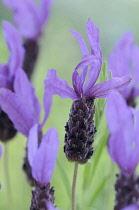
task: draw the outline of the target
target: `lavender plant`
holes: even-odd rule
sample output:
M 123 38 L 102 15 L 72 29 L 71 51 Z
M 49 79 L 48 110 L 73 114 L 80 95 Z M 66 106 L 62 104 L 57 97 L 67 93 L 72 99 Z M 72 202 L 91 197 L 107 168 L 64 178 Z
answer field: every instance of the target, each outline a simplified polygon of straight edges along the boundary
M 0 64 L 0 87 L 2 87 L 12 90 L 10 91 L 14 91 L 14 86 L 15 76 L 18 68 L 19 68 L 22 66 L 24 57 L 24 49 L 22 45 L 22 41 L 19 33 L 11 24 L 6 21 L 3 21 L 3 30 L 6 42 L 8 46 L 10 52 L 10 56 L 8 60 L 7 64 Z M 0 106 L 0 140 L 5 142 L 11 139 L 15 136 L 17 131 L 14 126 L 12 122 Z
M 52 5 L 52 0 L 40 0 L 39 4 L 38 4 L 33 0 L 26 0 L 28 1 L 20 0 L 3 0 L 3 2 L 6 6 L 10 8 L 13 13 L 13 19 L 19 30 L 24 39 L 25 56 L 23 66 L 24 71 L 28 74 L 28 78 L 31 78 L 38 56 L 39 52 L 39 38 L 41 37 L 43 28 L 49 18 L 51 5 Z
M 108 62 L 108 69 L 111 70 L 113 77 L 118 76 L 120 77 L 126 75 L 127 73 L 132 76 L 132 81 L 128 87 L 124 88 L 124 90 L 120 91 L 121 93 L 124 97 L 127 102 L 128 105 L 134 107 L 136 106 L 136 99 L 139 94 L 139 87 L 138 83 L 139 79 L 139 75 L 138 71 L 139 61 L 138 56 L 139 58 L 139 48 L 135 43 L 133 35 L 131 32 L 128 32 L 124 34 L 117 43 L 112 53 L 110 54 Z
M 135 170 L 139 162 L 139 137 L 138 133 L 139 119 L 139 111 L 132 111 L 127 105 L 125 99 L 119 94 L 114 92 L 109 95 L 106 108 L 107 121 L 110 134 L 108 145 L 110 155 L 113 161 L 116 162 L 120 169 L 120 174 L 117 175 L 117 180 L 115 186 L 116 194 L 115 205 L 114 210 L 118 210 L 123 208 L 130 204 L 134 204 L 138 207 L 132 209 L 139 209 L 139 176 L 137 175 Z M 110 122 L 113 120 L 113 123 Z

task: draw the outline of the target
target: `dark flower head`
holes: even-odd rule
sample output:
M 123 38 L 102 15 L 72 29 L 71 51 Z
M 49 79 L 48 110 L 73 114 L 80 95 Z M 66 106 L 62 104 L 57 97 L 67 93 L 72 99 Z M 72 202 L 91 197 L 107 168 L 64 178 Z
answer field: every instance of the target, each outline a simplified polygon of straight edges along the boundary
M 139 94 L 139 83 L 138 85 L 139 77 L 139 47 L 135 45 L 133 34 L 130 32 L 128 32 L 124 34 L 117 43 L 112 53 L 110 54 L 108 62 L 108 69 L 112 71 L 112 75 L 115 77 L 121 77 L 127 75 L 125 74 L 129 74 L 132 78 L 132 81 L 129 86 L 120 91 L 121 93 L 124 97 L 129 105 L 134 106 L 135 106 L 135 99 Z
M 119 94 L 115 92 L 111 92 L 108 98 L 106 109 L 107 122 L 110 133 L 109 144 L 109 153 L 114 162 L 116 162 L 120 169 L 122 174 L 125 176 L 132 175 L 134 172 L 139 162 L 139 129 L 138 131 L 139 123 L 139 112 L 129 108 L 126 103 L 123 97 Z
M 84 96 L 84 97 L 88 98 L 90 97 L 94 99 L 97 98 L 102 98 L 107 97 L 107 96 L 111 89 L 121 90 L 125 86 L 130 82 L 131 78 L 127 75 L 121 78 L 117 77 L 114 78 L 104 82 L 103 83 L 95 84 L 99 76 L 101 70 L 102 62 L 102 57 L 99 40 L 99 31 L 97 27 L 90 21 L 92 20 L 88 20 L 87 25 L 87 32 L 89 44 L 91 49 L 90 54 L 87 47 L 84 41 L 81 36 L 81 35 L 74 31 L 70 31 L 78 40 L 81 49 L 82 55 L 82 60 L 76 67 L 72 75 L 72 80 L 73 88 L 70 87 L 65 80 L 61 79 L 56 75 L 56 71 L 52 69 L 49 70 L 46 82 L 47 87 L 48 87 L 53 94 L 57 94 L 61 96 L 63 98 L 70 98 L 73 100 L 77 100 Z M 79 74 L 77 70 L 82 69 L 81 73 Z M 88 77 L 87 82 L 86 79 L 87 75 Z
M 14 20 L 17 25 L 19 28 L 19 30 L 23 36 L 27 39 L 31 39 L 32 40 L 36 39 L 40 36 L 42 29 L 43 26 L 48 19 L 50 13 L 50 9 L 52 2 L 52 0 L 40 0 L 40 4 L 38 5 L 36 4 L 34 0 L 3 0 L 3 1 L 13 12 Z

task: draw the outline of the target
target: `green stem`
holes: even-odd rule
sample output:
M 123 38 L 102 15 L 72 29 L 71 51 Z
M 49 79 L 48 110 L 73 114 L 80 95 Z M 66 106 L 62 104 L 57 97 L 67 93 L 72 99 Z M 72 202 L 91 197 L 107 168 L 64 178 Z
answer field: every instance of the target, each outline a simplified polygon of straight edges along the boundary
M 78 168 L 78 164 L 79 163 L 75 162 L 74 169 L 73 181 L 72 186 L 72 210 L 76 210 L 76 186 L 77 178 Z
M 9 159 L 8 155 L 9 157 L 8 151 L 8 147 L 7 143 L 5 143 L 4 148 L 4 152 L 3 157 L 4 155 L 3 159 L 4 157 L 4 172 L 5 176 L 6 190 L 6 194 L 8 207 L 9 209 L 12 208 L 12 202 L 11 187 L 10 183 L 9 168 Z

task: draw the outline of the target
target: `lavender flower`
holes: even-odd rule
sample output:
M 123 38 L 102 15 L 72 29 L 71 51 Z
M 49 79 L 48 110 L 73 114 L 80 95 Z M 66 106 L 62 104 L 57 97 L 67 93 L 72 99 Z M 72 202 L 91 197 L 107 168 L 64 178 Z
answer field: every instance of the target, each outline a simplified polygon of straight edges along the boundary
M 4 87 L 14 91 L 14 82 L 15 76 L 17 69 L 21 67 L 23 63 L 24 55 L 24 49 L 22 45 L 22 41 L 19 33 L 11 24 L 6 21 L 3 21 L 3 30 L 6 42 L 8 46 L 10 52 L 10 56 L 6 65 L 2 64 L 0 64 L 0 87 Z M 16 130 L 13 125 L 13 124 L 4 111 L 0 108 L 0 139 L 5 142 L 11 139 L 15 136 L 17 131 Z
M 139 204 L 139 177 L 136 176 L 135 170 L 139 162 L 139 133 L 138 129 L 139 125 L 139 111 L 134 111 L 128 107 L 123 97 L 119 93 L 113 92 L 109 95 L 106 109 L 106 113 L 108 126 L 110 132 L 109 145 L 109 153 L 113 161 L 117 163 L 121 171 L 121 172 L 117 177 L 117 181 L 115 185 L 116 195 L 116 199 L 115 206 L 114 210 L 118 210 L 132 203 Z
M 32 170 L 32 174 L 34 178 L 36 181 L 36 187 L 33 189 L 32 194 L 31 210 L 36 209 L 40 209 L 42 208 L 48 210 L 52 209 L 54 200 L 54 192 L 53 188 L 50 188 L 50 182 L 53 172 L 59 145 L 59 141 L 57 132 L 55 128 L 50 128 L 44 136 L 43 135 L 39 148 L 38 145 L 39 138 L 38 133 L 38 126 L 36 123 L 31 129 L 29 133 L 28 144 L 28 157 Z
M 120 91 L 126 100 L 128 105 L 135 107 L 136 103 L 135 102 L 136 97 L 139 95 L 139 84 L 138 86 L 139 76 L 138 70 L 139 62 L 139 47 L 135 45 L 133 36 L 131 32 L 128 32 L 124 34 L 117 43 L 112 53 L 110 54 L 108 62 L 108 69 L 111 70 L 114 77 L 117 76 L 119 77 L 124 76 L 127 74 L 130 74 L 132 78 L 132 81 L 129 86 L 124 89 L 125 90 Z
M 42 128 L 47 119 L 49 115 L 52 101 L 52 97 L 50 93 L 45 89 L 44 98 L 44 108 L 45 112 L 43 121 L 41 123 L 39 122 L 40 118 L 40 110 L 41 112 L 40 104 L 35 94 L 35 91 L 33 86 L 32 86 L 25 73 L 22 69 L 18 69 L 15 76 L 14 84 L 14 88 L 15 92 L 13 92 L 7 89 L 3 88 L 0 89 L 0 105 L 4 111 L 5 112 L 6 112 L 17 130 L 28 138 L 30 130 L 35 124 L 38 124 L 38 128 L 39 142 L 40 143 L 42 135 Z M 32 176 L 31 169 L 28 160 L 27 155 L 28 151 L 26 151 L 26 156 L 24 160 L 24 163 L 23 168 L 27 175 L 27 177 L 31 185 L 34 185 L 34 180 Z
M 11 24 L 6 21 L 3 21 L 3 30 L 6 42 L 8 46 L 10 52 L 10 56 L 7 64 L 6 65 L 2 64 L 0 64 L 0 87 L 5 87 L 9 89 L 13 90 L 13 88 L 14 80 L 17 69 L 22 67 L 24 56 L 24 49 L 22 45 L 22 41 L 21 37 L 19 33 Z
M 82 53 L 83 58 L 81 62 L 77 65 L 72 75 L 72 80 L 73 88 L 70 87 L 65 80 L 60 79 L 56 74 L 56 71 L 52 69 L 49 70 L 46 81 L 46 87 L 50 90 L 52 94 L 57 94 L 63 98 L 70 98 L 74 101 L 71 110 L 69 120 L 67 123 L 66 128 L 65 145 L 64 150 L 69 161 L 76 161 L 82 164 L 87 162 L 90 157 L 92 156 L 93 152 L 92 144 L 96 130 L 94 126 L 93 115 L 94 117 L 94 99 L 107 97 L 107 96 L 111 89 L 121 90 L 125 86 L 130 82 L 131 78 L 127 75 L 121 78 L 116 77 L 102 83 L 95 84 L 99 76 L 101 69 L 102 62 L 102 58 L 99 40 L 99 31 L 97 27 L 88 19 L 87 26 L 87 31 L 88 39 L 90 46 L 91 50 L 90 54 L 85 43 L 80 34 L 74 31 L 70 31 L 78 40 Z M 79 75 L 78 71 L 79 69 L 83 69 Z M 85 80 L 88 73 L 88 78 L 85 84 Z
M 36 1 L 30 0 L 25 1 L 23 0 L 3 0 L 4 4 L 10 8 L 13 12 L 14 20 L 18 27 L 20 32 L 21 32 L 22 36 L 26 38 L 26 39 L 35 40 L 41 35 L 41 33 L 43 26 L 46 22 L 48 19 L 50 13 L 50 9 L 52 1 L 53 0 L 40 0 L 40 5 L 38 5 L 34 2 Z

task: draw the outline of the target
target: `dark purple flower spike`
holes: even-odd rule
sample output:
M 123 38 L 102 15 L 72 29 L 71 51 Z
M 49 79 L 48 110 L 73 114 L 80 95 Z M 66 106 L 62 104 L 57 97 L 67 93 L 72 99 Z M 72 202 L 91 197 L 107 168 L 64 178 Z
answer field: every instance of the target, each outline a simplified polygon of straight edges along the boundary
M 107 97 L 111 89 L 121 90 L 128 85 L 131 79 L 130 76 L 127 75 L 121 78 L 117 77 L 114 78 L 99 84 L 95 84 L 99 76 L 101 70 L 102 62 L 102 58 L 99 40 L 99 31 L 97 27 L 88 19 L 86 31 L 87 30 L 88 39 L 91 50 L 90 54 L 88 49 L 81 35 L 74 31 L 70 31 L 77 39 L 79 43 L 81 49 L 82 55 L 82 59 L 80 63 L 76 67 L 72 75 L 72 80 L 73 88 L 70 87 L 65 80 L 59 78 L 56 73 L 56 70 L 50 69 L 47 76 L 46 83 L 46 87 L 50 90 L 52 94 L 57 94 L 63 98 L 70 98 L 74 101 L 70 113 L 69 120 L 65 127 L 66 131 L 64 151 L 69 161 L 76 161 L 82 164 L 86 163 L 93 153 L 92 144 L 94 140 L 94 135 L 96 131 L 94 124 L 93 118 L 95 110 L 94 109 L 94 99 Z M 79 69 L 83 69 L 79 75 L 78 71 Z M 87 82 L 86 79 L 87 75 L 88 77 Z
M 17 69 L 21 67 L 23 65 L 24 53 L 24 49 L 22 45 L 22 42 L 21 37 L 19 33 L 11 24 L 6 21 L 3 21 L 3 30 L 6 42 L 8 46 L 10 53 L 10 55 L 8 61 L 6 65 L 2 64 L 0 64 L 0 87 L 4 87 L 14 91 L 14 84 L 15 76 Z M 4 141 L 5 142 L 11 139 L 15 136 L 17 131 L 16 130 L 13 124 L 5 112 L 0 108 L 0 140 Z
M 120 91 L 126 100 L 128 105 L 135 107 L 136 105 L 135 100 L 138 95 L 139 97 L 139 83 L 138 85 L 139 77 L 139 47 L 135 45 L 133 34 L 130 32 L 128 32 L 124 34 L 117 43 L 112 53 L 110 54 L 108 62 L 108 69 L 112 71 L 112 75 L 115 77 L 119 77 L 124 76 L 127 74 L 128 74 L 132 77 L 132 81 L 129 86 Z
M 110 132 L 109 143 L 108 142 L 109 153 L 113 161 L 116 162 L 120 169 L 121 173 L 117 177 L 117 181 L 115 186 L 116 194 L 116 200 L 114 210 L 118 210 L 128 205 L 133 203 L 138 204 L 139 202 L 139 177 L 136 176 L 135 170 L 139 162 L 139 129 L 138 131 L 139 123 L 139 111 L 134 111 L 128 107 L 123 97 L 119 93 L 113 92 L 109 96 L 107 101 L 106 112 L 108 127 Z

